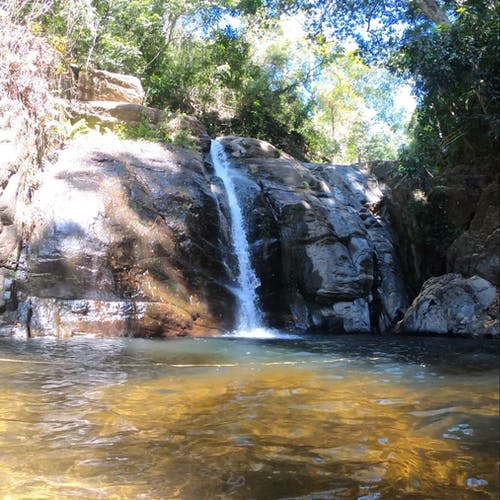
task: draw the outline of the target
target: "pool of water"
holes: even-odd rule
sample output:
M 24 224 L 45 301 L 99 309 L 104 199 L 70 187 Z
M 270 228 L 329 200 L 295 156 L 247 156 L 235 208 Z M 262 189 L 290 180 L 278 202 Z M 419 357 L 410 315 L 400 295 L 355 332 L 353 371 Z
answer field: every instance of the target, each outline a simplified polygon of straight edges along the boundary
M 263 339 L 233 338 L 181 339 L 162 341 L 132 339 L 0 340 L 0 496 L 9 499 L 34 498 L 241 499 L 390 499 L 499 498 L 499 386 L 498 341 L 408 337 L 343 336 L 339 337 Z

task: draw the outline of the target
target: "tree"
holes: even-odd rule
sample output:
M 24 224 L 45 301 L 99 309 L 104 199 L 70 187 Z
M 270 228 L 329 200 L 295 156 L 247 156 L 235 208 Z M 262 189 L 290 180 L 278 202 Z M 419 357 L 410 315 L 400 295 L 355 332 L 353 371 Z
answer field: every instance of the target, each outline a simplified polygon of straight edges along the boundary
M 400 75 L 406 73 L 416 77 L 421 99 L 420 116 L 433 123 L 437 122 L 437 117 L 423 111 L 431 92 L 423 73 L 432 67 L 418 61 L 418 43 L 429 42 L 426 50 L 430 60 L 440 60 L 431 51 L 437 35 L 454 29 L 458 10 L 453 11 L 454 0 L 326 0 L 118 0 L 8 0 L 22 5 L 20 19 L 35 18 L 31 26 L 47 36 L 64 53 L 67 60 L 78 65 L 131 73 L 142 78 L 150 105 L 205 116 L 213 131 L 252 135 L 273 141 L 288 151 L 293 146 L 299 155 L 301 149 L 309 148 L 309 157 L 332 157 L 337 151 L 342 158 L 370 157 L 373 150 L 393 157 L 400 118 L 390 111 L 395 80 L 382 70 L 368 68 L 366 61 L 382 60 Z M 290 12 L 305 11 L 308 34 L 285 25 L 291 20 L 284 14 L 284 9 Z M 347 56 L 342 55 L 341 36 L 358 39 L 359 51 Z M 488 96 L 481 89 L 478 94 L 488 113 L 491 107 Z M 440 99 L 440 108 L 433 104 L 441 120 L 446 107 L 446 99 Z M 231 18 L 239 21 L 229 24 Z
M 402 111 L 395 106 L 394 97 L 400 82 L 385 69 L 377 66 L 368 67 L 354 50 L 339 55 L 323 69 L 322 76 L 314 86 L 319 99 L 314 118 L 317 128 L 327 136 L 331 144 L 330 156 L 333 161 L 350 162 L 380 159 L 396 159 L 399 147 L 406 139 L 404 132 L 406 124 Z
M 499 54 L 498 35 L 500 26 L 498 13 L 488 3 L 468 1 L 457 12 L 457 16 L 453 23 L 435 27 L 424 34 L 416 29 L 409 35 L 405 46 L 395 61 L 396 67 L 404 68 L 414 76 L 420 105 L 416 121 L 413 150 L 418 161 L 438 169 L 457 162 L 470 162 L 491 161 L 496 155 L 500 133 L 500 75 L 497 62 Z
M 440 169 L 459 161 L 480 162 L 480 158 L 492 160 L 499 145 L 499 87 L 498 62 L 499 51 L 498 38 L 500 13 L 498 3 L 494 0 L 325 0 L 267 0 L 274 10 L 286 9 L 304 10 L 308 13 L 309 29 L 314 34 L 321 32 L 331 37 L 355 39 L 365 62 L 381 61 L 396 74 L 413 79 L 419 104 L 414 120 L 413 145 L 406 158 L 413 156 L 416 162 L 429 169 Z

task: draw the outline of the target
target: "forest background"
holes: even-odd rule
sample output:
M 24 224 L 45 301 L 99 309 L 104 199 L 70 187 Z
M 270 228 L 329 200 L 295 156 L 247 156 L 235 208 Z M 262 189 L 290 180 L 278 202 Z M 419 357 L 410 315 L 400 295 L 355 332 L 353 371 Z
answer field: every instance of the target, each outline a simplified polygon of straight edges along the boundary
M 59 0 L 5 0 L 2 5 L 2 50 L 19 58 L 20 44 L 36 43 L 26 33 L 45 39 L 56 49 L 65 64 L 82 71 L 96 68 L 138 75 L 146 89 L 148 105 L 174 112 L 199 116 L 212 135 L 233 134 L 264 139 L 304 160 L 350 162 L 386 159 L 399 160 L 400 169 L 411 175 L 423 170 L 435 173 L 459 162 L 473 165 L 495 162 L 498 144 L 500 95 L 498 55 L 500 32 L 499 2 L 493 0 Z M 5 89 L 23 99 L 23 79 L 30 68 L 15 71 L 6 59 L 0 65 L 0 76 L 18 80 Z M 397 106 L 402 84 L 411 85 L 416 107 L 410 118 L 407 107 Z M 164 132 L 143 127 L 133 133 L 157 138 Z

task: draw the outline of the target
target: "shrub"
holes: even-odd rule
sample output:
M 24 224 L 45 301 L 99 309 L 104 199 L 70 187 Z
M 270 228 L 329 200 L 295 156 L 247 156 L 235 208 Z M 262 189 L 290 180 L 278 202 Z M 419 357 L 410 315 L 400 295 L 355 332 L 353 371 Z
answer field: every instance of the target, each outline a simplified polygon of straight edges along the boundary
M 0 99 L 3 103 L 3 108 L 8 107 L 10 102 L 13 108 L 17 109 L 19 103 L 29 116 L 32 124 L 37 132 L 38 140 L 38 155 L 40 160 L 47 148 L 60 140 L 54 128 L 54 121 L 59 113 L 57 102 L 52 92 L 58 87 L 57 74 L 58 60 L 56 52 L 41 39 L 33 35 L 26 26 L 15 24 L 9 16 L 8 12 L 0 10 Z

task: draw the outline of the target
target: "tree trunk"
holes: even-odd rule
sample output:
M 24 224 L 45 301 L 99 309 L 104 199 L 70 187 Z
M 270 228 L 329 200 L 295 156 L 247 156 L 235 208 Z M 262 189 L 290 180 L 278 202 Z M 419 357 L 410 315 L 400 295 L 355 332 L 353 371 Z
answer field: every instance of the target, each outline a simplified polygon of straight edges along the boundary
M 441 8 L 436 0 L 406 0 L 407 2 L 416 4 L 425 15 L 431 20 L 437 24 L 450 24 L 450 20 L 446 14 Z

